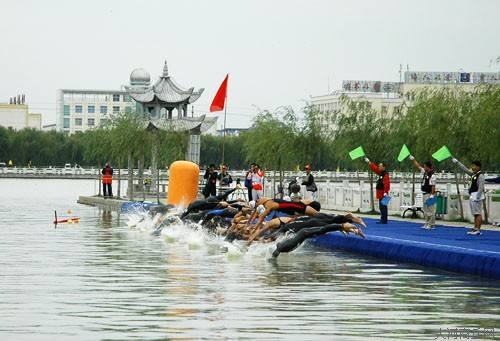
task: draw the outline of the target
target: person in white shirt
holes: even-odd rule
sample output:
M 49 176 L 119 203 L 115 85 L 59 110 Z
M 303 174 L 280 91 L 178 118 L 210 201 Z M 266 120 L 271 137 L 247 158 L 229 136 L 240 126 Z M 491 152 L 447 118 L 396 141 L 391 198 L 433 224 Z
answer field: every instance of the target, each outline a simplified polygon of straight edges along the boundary
M 263 197 L 264 176 L 264 172 L 260 169 L 260 166 L 256 164 L 253 169 L 252 180 L 252 200 L 256 201 L 257 200 Z
M 483 203 L 485 199 L 485 178 L 482 172 L 482 167 L 480 161 L 476 160 L 472 162 L 471 169 L 469 169 L 455 158 L 451 160 L 463 171 L 471 177 L 471 183 L 469 189 L 470 201 L 469 199 L 470 205 L 471 213 L 474 217 L 474 228 L 467 234 L 474 235 L 479 235 L 482 233 L 480 231 L 482 223 L 482 219 Z
M 421 228 L 428 229 L 435 229 L 436 198 L 435 200 L 436 189 L 436 185 L 437 179 L 434 170 L 433 164 L 429 161 L 425 162 L 423 166 L 411 155 L 409 157 L 413 162 L 414 166 L 421 172 L 422 178 L 421 188 L 423 195 L 423 210 L 425 218 L 425 223 Z

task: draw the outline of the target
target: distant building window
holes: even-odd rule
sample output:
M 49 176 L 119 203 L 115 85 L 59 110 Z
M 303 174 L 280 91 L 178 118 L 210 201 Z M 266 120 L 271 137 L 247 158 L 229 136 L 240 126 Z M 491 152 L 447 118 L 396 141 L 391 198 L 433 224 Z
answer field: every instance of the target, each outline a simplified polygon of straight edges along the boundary
M 82 105 L 76 105 L 75 108 L 75 113 L 82 113 Z
M 88 113 L 95 113 L 95 106 L 93 105 L 89 105 L 88 108 Z
M 69 116 L 70 114 L 70 106 L 68 105 L 64 105 L 64 112 L 63 110 L 64 116 Z
M 88 118 L 87 123 L 88 126 L 94 126 L 95 124 L 95 119 L 93 118 Z
M 100 113 L 102 114 L 106 114 L 107 112 L 107 106 L 100 106 Z
M 120 95 L 118 94 L 113 94 L 113 102 L 119 102 L 120 100 Z
M 69 128 L 70 126 L 70 118 L 64 118 L 63 124 L 63 128 Z
M 120 111 L 120 107 L 118 106 L 113 106 L 113 113 L 119 113 Z
M 130 114 L 132 112 L 132 108 L 128 106 L 126 107 L 125 108 L 125 112 L 126 114 Z
M 82 118 L 76 118 L 75 121 L 75 125 L 78 126 L 82 126 Z

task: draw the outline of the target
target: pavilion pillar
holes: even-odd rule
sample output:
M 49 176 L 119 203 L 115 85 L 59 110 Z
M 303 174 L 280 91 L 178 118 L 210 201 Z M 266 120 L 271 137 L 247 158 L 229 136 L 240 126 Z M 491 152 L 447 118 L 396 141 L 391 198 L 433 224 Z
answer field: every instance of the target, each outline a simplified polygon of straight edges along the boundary
M 160 118 L 160 115 L 161 107 L 159 103 L 158 102 L 155 106 L 155 110 L 154 108 L 155 111 L 154 118 Z
M 182 113 L 182 104 L 180 104 L 177 106 L 178 118 L 182 118 L 183 114 Z

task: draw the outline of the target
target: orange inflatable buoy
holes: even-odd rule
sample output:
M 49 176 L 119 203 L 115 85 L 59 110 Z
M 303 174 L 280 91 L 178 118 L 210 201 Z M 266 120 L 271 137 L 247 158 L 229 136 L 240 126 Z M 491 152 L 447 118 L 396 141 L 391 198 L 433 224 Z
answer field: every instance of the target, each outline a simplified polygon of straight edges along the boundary
M 198 190 L 199 176 L 199 168 L 197 164 L 187 161 L 174 161 L 170 168 L 169 175 L 168 194 L 167 203 L 178 206 L 187 207 L 190 203 L 196 199 Z

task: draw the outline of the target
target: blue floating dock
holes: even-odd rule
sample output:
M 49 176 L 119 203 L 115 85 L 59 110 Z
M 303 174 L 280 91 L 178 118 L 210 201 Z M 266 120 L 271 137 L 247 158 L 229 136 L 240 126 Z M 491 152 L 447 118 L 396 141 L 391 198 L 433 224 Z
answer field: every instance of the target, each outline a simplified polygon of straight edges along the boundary
M 425 230 L 421 228 L 422 224 L 403 221 L 391 221 L 386 225 L 377 225 L 375 219 L 364 219 L 368 226 L 364 231 L 367 239 L 362 239 L 351 235 L 347 236 L 339 233 L 331 233 L 315 238 L 312 243 L 323 248 L 341 249 L 394 261 L 411 263 L 461 273 L 476 275 L 489 278 L 500 279 L 500 231 L 483 230 L 480 236 L 466 235 L 469 229 L 457 227 L 443 226 L 438 225 L 435 230 Z
M 127 213 L 140 212 L 149 211 L 152 207 L 156 207 L 161 205 L 154 203 L 150 202 L 134 201 L 128 201 L 121 204 L 121 205 L 120 209 L 121 213 Z

